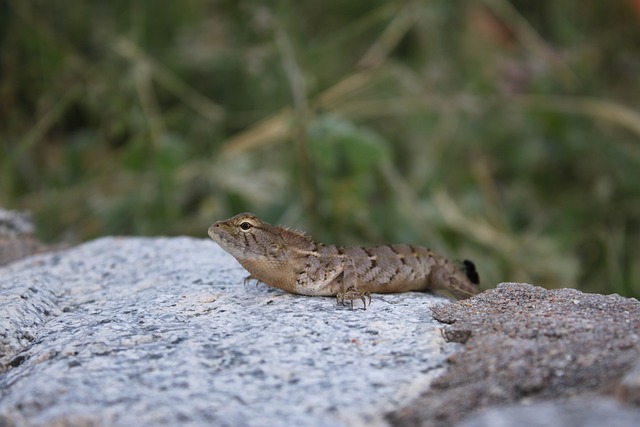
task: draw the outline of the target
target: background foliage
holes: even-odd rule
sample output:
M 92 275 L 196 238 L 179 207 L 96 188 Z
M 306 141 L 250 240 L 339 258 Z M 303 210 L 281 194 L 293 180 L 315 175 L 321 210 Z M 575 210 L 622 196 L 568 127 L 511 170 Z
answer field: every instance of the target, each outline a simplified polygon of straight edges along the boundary
M 502 281 L 527 281 L 549 287 L 576 286 L 586 290 L 640 296 L 640 268 L 636 257 L 640 244 L 640 91 L 640 2 L 633 0 L 603 2 L 522 0 L 340 1 L 106 1 L 6 0 L 0 3 L 0 207 L 32 210 L 43 240 L 81 241 L 105 234 L 167 235 L 188 234 L 203 237 L 211 222 L 249 209 L 271 221 L 306 229 L 318 240 L 346 244 L 418 242 L 454 257 L 475 259 L 486 288 Z

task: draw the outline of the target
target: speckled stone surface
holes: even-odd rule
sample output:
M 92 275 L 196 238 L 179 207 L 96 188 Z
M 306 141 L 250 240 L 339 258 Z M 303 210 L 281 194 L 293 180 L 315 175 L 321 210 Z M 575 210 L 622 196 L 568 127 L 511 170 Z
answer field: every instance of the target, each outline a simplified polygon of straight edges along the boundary
M 106 426 L 160 425 L 276 426 L 383 425 L 382 414 L 411 400 L 442 372 L 446 357 L 462 345 L 443 341 L 440 323 L 432 318 L 430 308 L 449 303 L 445 298 L 423 293 L 376 295 L 367 311 L 337 307 L 334 299 L 290 295 L 263 285 L 242 285 L 246 272 L 214 243 L 206 239 L 180 238 L 102 238 L 65 251 L 28 258 L 0 269 L 0 425 L 81 425 Z
M 0 267 L 20 259 L 34 254 L 41 253 L 62 248 L 60 245 L 48 246 L 41 244 L 34 236 L 34 226 L 29 212 L 11 211 L 0 208 Z
M 463 351 L 452 356 L 447 371 L 432 383 L 430 390 L 410 404 L 389 414 L 388 420 L 396 426 L 442 427 L 455 425 L 464 419 L 471 420 L 488 408 L 496 408 L 481 423 L 463 425 L 478 425 L 535 427 L 540 425 L 581 426 L 591 410 L 594 419 L 610 419 L 605 425 L 640 426 L 640 410 L 634 403 L 638 395 L 636 366 L 640 356 L 640 301 L 613 295 L 590 294 L 573 289 L 546 290 L 540 287 L 518 283 L 503 283 L 470 299 L 432 309 L 434 317 L 449 325 L 442 332 L 447 339 L 466 343 Z M 598 401 L 603 405 L 586 405 L 582 414 L 575 409 L 580 405 L 566 402 L 579 396 L 585 401 Z M 535 410 L 526 410 L 526 404 L 536 404 L 542 415 L 535 417 Z M 626 406 L 609 404 L 614 394 Z M 502 412 L 497 408 L 517 403 L 515 409 Z M 540 420 L 552 420 L 554 414 L 562 414 L 555 422 L 541 424 Z M 639 422 L 628 424 L 632 413 Z
M 579 397 L 567 401 L 524 403 L 495 407 L 474 415 L 457 425 L 457 427 L 547 427 L 551 426 L 574 427 L 626 427 L 637 426 L 640 420 L 640 413 L 637 409 L 624 406 L 613 399 L 589 397 Z

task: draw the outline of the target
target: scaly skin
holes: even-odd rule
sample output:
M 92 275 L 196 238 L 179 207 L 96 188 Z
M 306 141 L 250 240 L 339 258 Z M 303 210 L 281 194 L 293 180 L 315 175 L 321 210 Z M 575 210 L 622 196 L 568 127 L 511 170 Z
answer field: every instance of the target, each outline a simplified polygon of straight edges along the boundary
M 370 293 L 394 293 L 414 291 L 446 290 L 460 300 L 478 294 L 478 275 L 472 262 L 464 260 L 461 270 L 444 257 L 424 247 L 404 244 L 398 244 L 368 247 L 346 247 L 316 243 L 303 233 L 285 227 L 270 225 L 251 213 L 241 213 L 227 220 L 215 222 L 208 230 L 209 236 L 236 259 L 256 280 L 291 293 L 312 296 L 336 296 L 340 302 L 350 301 L 352 308 L 354 300 L 362 300 L 366 308 L 366 297 L 370 298 Z

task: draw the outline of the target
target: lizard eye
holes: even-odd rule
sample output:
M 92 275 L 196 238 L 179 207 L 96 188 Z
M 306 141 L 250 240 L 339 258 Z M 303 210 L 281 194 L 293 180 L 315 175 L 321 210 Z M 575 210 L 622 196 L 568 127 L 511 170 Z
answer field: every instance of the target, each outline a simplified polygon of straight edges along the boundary
M 239 226 L 243 231 L 247 231 L 252 228 L 252 224 L 246 221 L 244 222 L 242 222 Z

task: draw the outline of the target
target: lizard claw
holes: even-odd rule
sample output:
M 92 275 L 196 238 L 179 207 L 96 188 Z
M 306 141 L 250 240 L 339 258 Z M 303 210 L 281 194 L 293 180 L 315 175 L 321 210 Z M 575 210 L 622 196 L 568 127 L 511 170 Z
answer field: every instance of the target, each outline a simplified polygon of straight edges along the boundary
M 261 283 L 261 281 L 253 276 L 252 275 L 248 275 L 250 276 L 245 277 L 243 281 L 243 285 L 245 286 L 253 280 L 255 281 L 256 287 Z
M 363 305 L 363 309 L 366 310 L 367 305 L 371 305 L 371 297 L 370 292 L 359 292 L 353 288 L 349 288 L 344 292 L 337 292 L 336 297 L 337 304 L 346 305 L 344 301 L 349 301 L 350 307 L 353 311 L 354 305 L 354 300 L 362 299 Z M 366 302 L 368 297 L 368 303 Z

